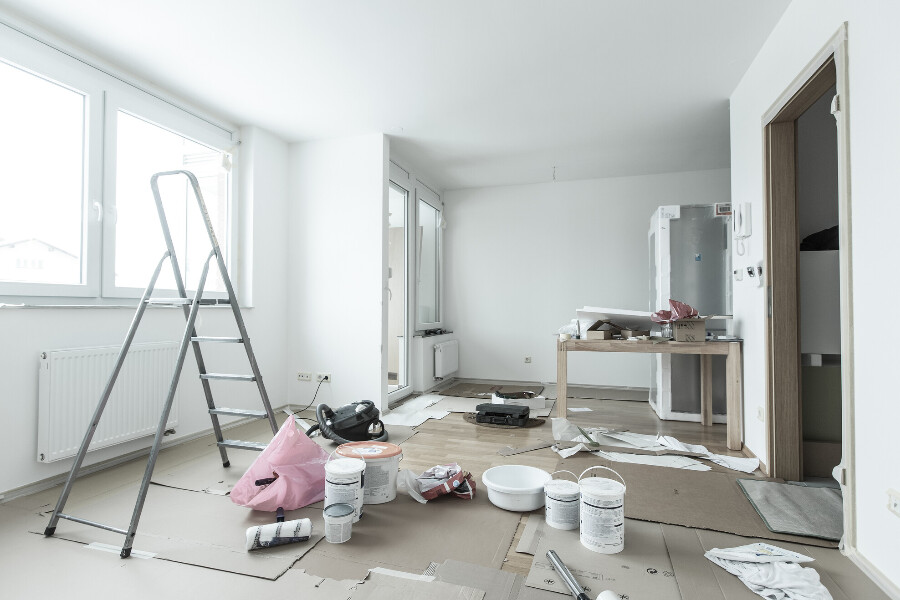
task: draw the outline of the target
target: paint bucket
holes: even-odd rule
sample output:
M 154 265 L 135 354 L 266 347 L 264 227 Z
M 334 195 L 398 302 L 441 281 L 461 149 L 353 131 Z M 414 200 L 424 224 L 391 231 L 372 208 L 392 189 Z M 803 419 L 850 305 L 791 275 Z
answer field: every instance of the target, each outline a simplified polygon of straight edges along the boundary
M 343 503 L 352 505 L 355 509 L 353 523 L 358 522 L 363 513 L 364 490 L 366 462 L 358 458 L 341 458 L 333 459 L 334 453 L 333 451 L 325 465 L 325 506 Z
M 353 505 L 345 503 L 339 503 L 327 506 L 323 511 L 323 516 L 325 523 L 325 538 L 330 543 L 343 543 L 349 540 L 351 536 L 353 519 L 356 511 Z
M 624 499 L 626 488 L 624 481 L 616 471 L 602 466 L 595 466 L 585 470 L 579 478 L 579 484 L 581 496 L 580 505 L 580 541 L 583 546 L 593 551 L 606 554 L 618 553 L 624 549 Z M 585 477 L 586 472 L 599 468 L 609 471 L 616 475 L 621 481 L 599 477 Z
M 579 517 L 580 487 L 577 481 L 572 481 L 561 479 L 552 479 L 544 485 L 545 499 L 545 521 L 548 526 L 564 530 L 572 530 L 579 528 Z M 561 470 L 551 473 L 551 477 L 557 473 L 568 473 L 577 480 L 577 476 L 569 471 Z
M 398 445 L 385 442 L 369 441 L 344 443 L 335 450 L 338 455 L 349 458 L 360 458 L 364 460 L 366 465 L 365 471 L 364 504 L 379 504 L 395 500 L 397 489 L 397 478 L 402 451 Z

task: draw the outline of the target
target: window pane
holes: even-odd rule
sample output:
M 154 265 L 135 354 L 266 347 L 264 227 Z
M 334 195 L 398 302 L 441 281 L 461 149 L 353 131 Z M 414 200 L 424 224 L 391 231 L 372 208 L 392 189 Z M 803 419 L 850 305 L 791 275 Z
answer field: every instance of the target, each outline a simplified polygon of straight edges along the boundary
M 436 323 L 440 321 L 439 293 L 439 277 L 440 273 L 439 256 L 439 233 L 440 215 L 439 211 L 426 202 L 419 200 L 419 240 L 418 281 L 417 295 L 418 301 L 418 322 L 425 324 Z
M 227 257 L 227 227 L 229 192 L 229 172 L 223 165 L 225 157 L 222 152 L 202 145 L 129 114 L 119 111 L 117 118 L 116 210 L 115 286 L 145 288 L 156 265 L 166 248 L 150 185 L 150 177 L 157 172 L 183 169 L 193 172 L 198 179 L 211 221 L 223 254 Z M 210 241 L 190 185 L 184 176 L 173 176 L 159 179 L 160 191 L 179 264 L 188 289 L 196 289 L 204 263 L 211 249 Z M 221 291 L 225 289 L 213 259 L 205 287 L 206 291 Z M 174 278 L 168 264 L 164 266 L 156 287 L 175 289 Z
M 0 129 L 2 136 L 0 147 L 0 281 L 66 284 L 81 284 L 83 277 L 82 261 L 83 251 L 85 96 L 0 61 Z

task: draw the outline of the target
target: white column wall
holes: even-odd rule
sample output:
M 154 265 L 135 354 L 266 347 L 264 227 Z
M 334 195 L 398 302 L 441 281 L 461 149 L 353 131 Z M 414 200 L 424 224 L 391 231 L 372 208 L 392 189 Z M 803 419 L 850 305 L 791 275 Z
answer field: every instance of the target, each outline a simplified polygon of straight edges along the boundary
M 386 356 L 381 350 L 386 334 L 387 237 L 386 232 L 388 141 L 381 133 L 356 137 L 302 143 L 291 146 L 289 238 L 290 261 L 288 367 L 294 378 L 292 397 L 295 403 L 303 406 L 313 401 L 317 382 L 296 382 L 296 372 L 330 372 L 334 382 L 322 384 L 315 402 L 335 407 L 363 399 L 373 400 L 380 408 L 385 408 L 387 383 Z

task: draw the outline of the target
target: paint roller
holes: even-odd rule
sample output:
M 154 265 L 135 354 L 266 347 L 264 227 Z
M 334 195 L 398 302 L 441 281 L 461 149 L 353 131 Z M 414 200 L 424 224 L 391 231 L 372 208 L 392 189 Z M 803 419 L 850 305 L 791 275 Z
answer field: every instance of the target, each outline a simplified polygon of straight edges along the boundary
M 246 550 L 248 551 L 309 540 L 312 532 L 312 524 L 309 518 L 288 521 L 284 521 L 284 508 L 278 507 L 276 514 L 276 523 L 250 527 L 246 531 Z
M 577 600 L 591 600 L 584 590 L 579 584 L 566 566 L 559 557 L 555 551 L 549 550 L 546 555 L 552 566 L 560 576 L 573 597 Z M 618 600 L 619 596 L 611 591 L 607 590 L 600 593 L 596 600 Z

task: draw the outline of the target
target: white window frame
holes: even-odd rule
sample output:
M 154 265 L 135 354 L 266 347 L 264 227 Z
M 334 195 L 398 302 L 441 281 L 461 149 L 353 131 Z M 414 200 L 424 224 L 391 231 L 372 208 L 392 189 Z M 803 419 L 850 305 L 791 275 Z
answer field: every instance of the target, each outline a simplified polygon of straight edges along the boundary
M 238 280 L 239 247 L 237 216 L 239 212 L 238 151 L 239 137 L 237 128 L 180 106 L 161 93 L 129 81 L 128 77 L 103 66 L 96 66 L 57 43 L 45 41 L 28 32 L 0 21 L 0 60 L 85 95 L 85 123 L 84 184 L 82 214 L 82 284 L 0 282 L 0 303 L 35 305 L 108 305 L 131 304 L 142 295 L 144 289 L 115 287 L 114 276 L 115 228 L 115 185 L 116 115 L 120 109 L 202 144 L 216 148 L 231 155 L 230 194 L 227 219 L 228 231 L 216 232 L 221 244 L 227 249 L 227 267 L 235 289 L 242 289 L 243 282 Z M 207 297 L 223 297 L 225 292 L 206 292 Z M 157 250 L 161 258 L 165 250 L 164 244 Z
M 166 103 L 162 103 L 149 96 L 109 91 L 106 96 L 105 126 L 104 201 L 105 212 L 103 237 L 104 243 L 102 263 L 103 267 L 102 296 L 109 298 L 139 298 L 146 288 L 120 287 L 115 285 L 116 219 L 116 189 L 117 131 L 118 113 L 121 111 L 200 144 L 215 148 L 231 155 L 234 162 L 234 151 L 231 134 L 212 124 L 195 118 L 181 110 Z M 237 182 L 236 169 L 232 168 L 229 179 L 230 197 L 226 219 L 228 226 L 225 232 L 216 232 L 219 243 L 226 252 L 226 264 L 230 278 L 235 271 L 236 262 L 234 241 L 237 237 L 235 229 L 235 200 L 237 192 Z M 228 293 L 204 290 L 204 298 L 226 298 Z M 147 248 L 148 253 L 157 253 L 160 259 L 166 250 L 161 238 L 159 248 Z M 154 291 L 161 295 L 177 295 L 177 290 L 158 287 Z M 183 257 L 178 256 L 179 266 L 184 276 L 186 266 L 183 262 Z M 188 210 L 197 210 L 190 194 Z M 217 268 L 213 258 L 210 269 Z M 169 264 L 164 264 L 163 269 L 170 269 Z M 160 226 L 155 222 L 147 226 Z
M 422 266 L 418 264 L 419 256 L 415 256 L 414 298 L 415 330 L 419 332 L 443 327 L 444 318 L 444 283 L 443 279 L 444 267 L 443 228 L 440 224 L 443 222 L 443 204 L 439 195 L 416 177 L 415 182 L 415 212 L 414 225 L 417 236 L 419 223 L 419 202 L 424 202 L 438 211 L 439 224 L 436 230 L 436 241 L 437 245 L 436 256 L 437 269 L 436 282 L 438 287 L 436 312 L 439 318 L 433 322 L 424 322 L 420 320 L 418 297 L 419 270 Z M 420 242 L 416 240 L 416 249 Z
M 403 167 L 391 161 L 389 167 L 389 179 L 388 186 L 393 185 L 406 192 L 405 223 L 406 232 L 405 245 L 405 267 L 403 275 L 405 282 L 406 293 L 404 315 L 405 347 L 406 351 L 403 360 L 405 361 L 406 385 L 386 394 L 389 403 L 408 396 L 413 392 L 412 373 L 412 339 L 414 335 L 414 313 L 416 312 L 414 283 L 415 261 L 416 211 L 416 204 L 415 181 Z M 385 236 L 389 225 L 386 221 Z
M 100 218 L 102 210 L 102 172 L 103 140 L 103 89 L 99 78 L 76 60 L 12 30 L 0 31 L 0 61 L 83 95 L 85 99 L 84 123 L 86 130 L 84 138 L 83 159 L 81 278 L 81 284 L 64 284 L 25 282 L 0 282 L 0 294 L 7 296 L 56 297 L 60 296 L 77 298 L 96 297 L 100 292 L 101 229 Z M 23 300 L 16 297 L 13 302 Z

